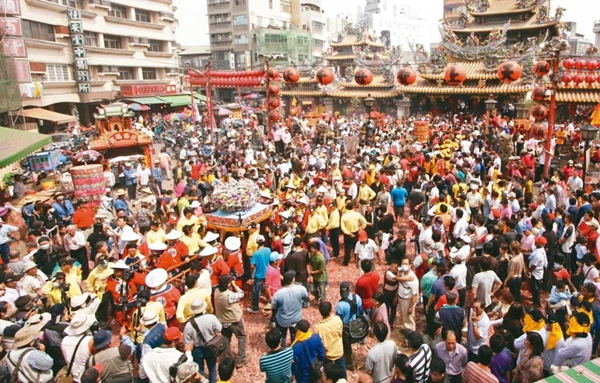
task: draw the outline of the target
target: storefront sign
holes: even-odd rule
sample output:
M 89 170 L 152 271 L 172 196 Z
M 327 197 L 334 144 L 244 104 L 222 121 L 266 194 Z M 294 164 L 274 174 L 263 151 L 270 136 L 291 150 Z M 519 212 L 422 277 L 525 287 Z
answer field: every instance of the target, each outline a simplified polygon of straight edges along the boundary
M 75 60 L 76 76 L 76 80 L 78 84 L 78 92 L 81 94 L 87 94 L 91 93 L 91 86 L 89 83 L 90 79 L 88 63 L 86 56 L 86 52 L 84 47 L 83 28 L 83 24 L 81 20 L 81 14 L 79 10 L 75 9 L 69 9 L 67 12 L 69 23 L 69 28 L 72 44 L 72 49 Z
M 426 142 L 429 140 L 430 134 L 430 129 L 429 122 L 425 121 L 414 121 L 414 131 L 413 131 L 416 141 L 422 142 Z
M 124 114 L 123 107 L 119 105 L 117 106 L 112 106 L 108 105 L 110 106 L 105 106 L 102 108 L 105 116 L 108 117 L 122 116 Z M 125 110 L 126 114 L 128 110 Z
M 114 145 L 118 143 L 123 144 L 129 143 L 133 145 L 136 145 L 138 141 L 138 136 L 136 133 L 128 131 L 123 131 L 125 132 L 118 132 L 111 135 L 108 139 L 110 146 Z
M 3 53 L 8 56 L 12 57 L 27 58 L 27 52 L 24 39 L 22 38 L 5 38 L 3 41 Z
M 161 84 L 156 84 L 154 85 L 122 85 L 120 88 L 121 96 L 125 97 L 138 96 L 151 96 L 155 95 L 176 94 L 176 86 L 169 84 L 165 85 Z
M 49 152 L 40 152 L 28 157 L 28 162 L 31 170 L 35 172 L 41 172 L 50 171 L 54 170 L 58 166 L 60 162 L 59 155 L 59 151 L 51 151 Z
M 0 17 L 0 33 L 4 33 L 5 35 L 14 36 L 22 36 L 22 27 L 20 18 L 8 17 Z
M 21 15 L 19 0 L 0 0 L 0 14 L 13 15 Z
M 18 82 L 23 83 L 31 82 L 31 75 L 30 71 L 29 62 L 25 60 L 14 60 L 17 80 Z

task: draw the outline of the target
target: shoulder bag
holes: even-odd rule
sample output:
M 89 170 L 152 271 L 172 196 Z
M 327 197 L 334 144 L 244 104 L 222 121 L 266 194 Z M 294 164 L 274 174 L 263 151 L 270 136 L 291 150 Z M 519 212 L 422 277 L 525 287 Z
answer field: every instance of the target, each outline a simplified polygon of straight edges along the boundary
M 20 368 L 20 367 L 25 356 L 27 354 L 30 352 L 36 350 L 33 348 L 29 348 L 26 350 L 20 355 L 16 364 L 9 358 L 8 359 L 10 360 L 11 364 L 15 365 L 15 368 L 10 377 L 8 381 L 10 383 L 18 383 L 18 376 Z
M 64 367 L 56 374 L 55 383 L 73 383 L 74 380 L 71 374 L 71 370 L 74 363 L 74 360 L 77 354 L 77 351 L 81 343 L 86 336 L 85 333 L 80 339 L 77 344 L 74 350 L 70 363 Z
M 351 320 L 346 324 L 344 325 L 343 330 L 351 343 L 359 342 L 366 338 L 369 332 L 369 322 L 363 314 L 357 316 L 356 320 Z M 355 293 L 351 301 L 347 298 L 341 300 L 347 302 L 350 306 L 350 318 L 351 318 L 358 313 L 358 307 Z
M 315 383 L 319 382 L 321 378 L 319 362 L 317 355 L 311 362 L 310 356 L 306 347 L 305 341 L 300 342 L 301 346 L 309 364 L 308 375 L 308 383 Z
M 195 321 L 196 317 L 192 317 L 189 321 L 193 328 L 196 332 L 204 345 L 204 357 L 211 358 L 216 358 L 222 354 L 228 352 L 230 344 L 230 340 L 222 335 L 215 335 L 211 340 L 207 342 L 204 337 L 198 326 L 197 322 Z

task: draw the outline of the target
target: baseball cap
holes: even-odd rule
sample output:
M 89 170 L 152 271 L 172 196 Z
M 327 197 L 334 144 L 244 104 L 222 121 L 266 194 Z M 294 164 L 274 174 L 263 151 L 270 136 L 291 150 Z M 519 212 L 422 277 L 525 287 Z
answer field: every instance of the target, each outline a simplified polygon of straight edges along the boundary
M 544 237 L 537 237 L 535 240 L 535 244 L 541 246 L 545 246 L 547 243 L 547 239 Z
M 358 240 L 361 241 L 367 240 L 368 237 L 366 231 L 362 230 L 361 229 L 358 233 Z
M 596 283 L 591 282 L 587 282 L 583 285 L 583 289 L 587 290 L 589 292 L 593 292 L 595 293 L 597 288 L 595 284 Z
M 562 269 L 558 271 L 554 271 L 555 276 L 558 278 L 566 279 L 570 279 L 570 277 L 569 273 L 566 269 Z
M 283 255 L 278 252 L 272 252 L 270 255 L 270 262 L 275 262 L 283 258 Z
M 163 339 L 168 342 L 173 342 L 173 341 L 181 339 L 182 335 L 181 331 L 176 327 L 169 327 L 165 332 L 163 336 Z
M 264 243 L 265 241 L 265 237 L 263 235 L 259 235 L 256 239 L 256 242 L 260 244 L 260 243 Z
M 350 293 L 350 283 L 348 282 L 343 282 L 341 283 L 340 284 L 340 295 L 342 299 L 344 299 L 348 297 Z

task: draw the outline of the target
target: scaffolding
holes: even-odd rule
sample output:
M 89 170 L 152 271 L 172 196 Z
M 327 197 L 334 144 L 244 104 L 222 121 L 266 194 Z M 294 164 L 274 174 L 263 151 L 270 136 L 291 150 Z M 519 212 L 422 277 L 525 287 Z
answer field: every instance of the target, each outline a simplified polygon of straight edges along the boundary
M 3 27 L 0 25 L 0 113 L 3 121 L 0 121 L 0 125 L 4 124 L 11 128 L 15 128 L 17 122 L 22 116 L 22 101 L 14 58 L 4 54 L 3 44 L 7 34 Z M 4 13 L 0 13 L 0 18 L 4 18 L 8 15 Z
M 272 56 L 276 58 L 271 61 L 271 65 L 278 67 L 286 67 L 289 63 L 291 59 L 299 63 L 305 61 L 312 62 L 313 56 L 312 38 L 310 32 L 297 29 L 282 29 L 260 28 L 254 32 L 254 41 L 253 62 L 256 63 L 264 59 L 264 57 Z

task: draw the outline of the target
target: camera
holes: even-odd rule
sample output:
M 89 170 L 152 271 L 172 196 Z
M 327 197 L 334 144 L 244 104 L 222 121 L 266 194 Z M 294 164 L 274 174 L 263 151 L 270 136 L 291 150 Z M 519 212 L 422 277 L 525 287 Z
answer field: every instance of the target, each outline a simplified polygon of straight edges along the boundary
M 123 277 L 124 280 L 127 281 L 131 281 L 134 275 L 134 272 L 131 270 L 124 270 Z
M 64 292 L 68 292 L 68 291 L 70 288 L 70 284 L 66 283 L 63 283 L 58 286 L 58 287 L 60 291 L 64 293 Z

